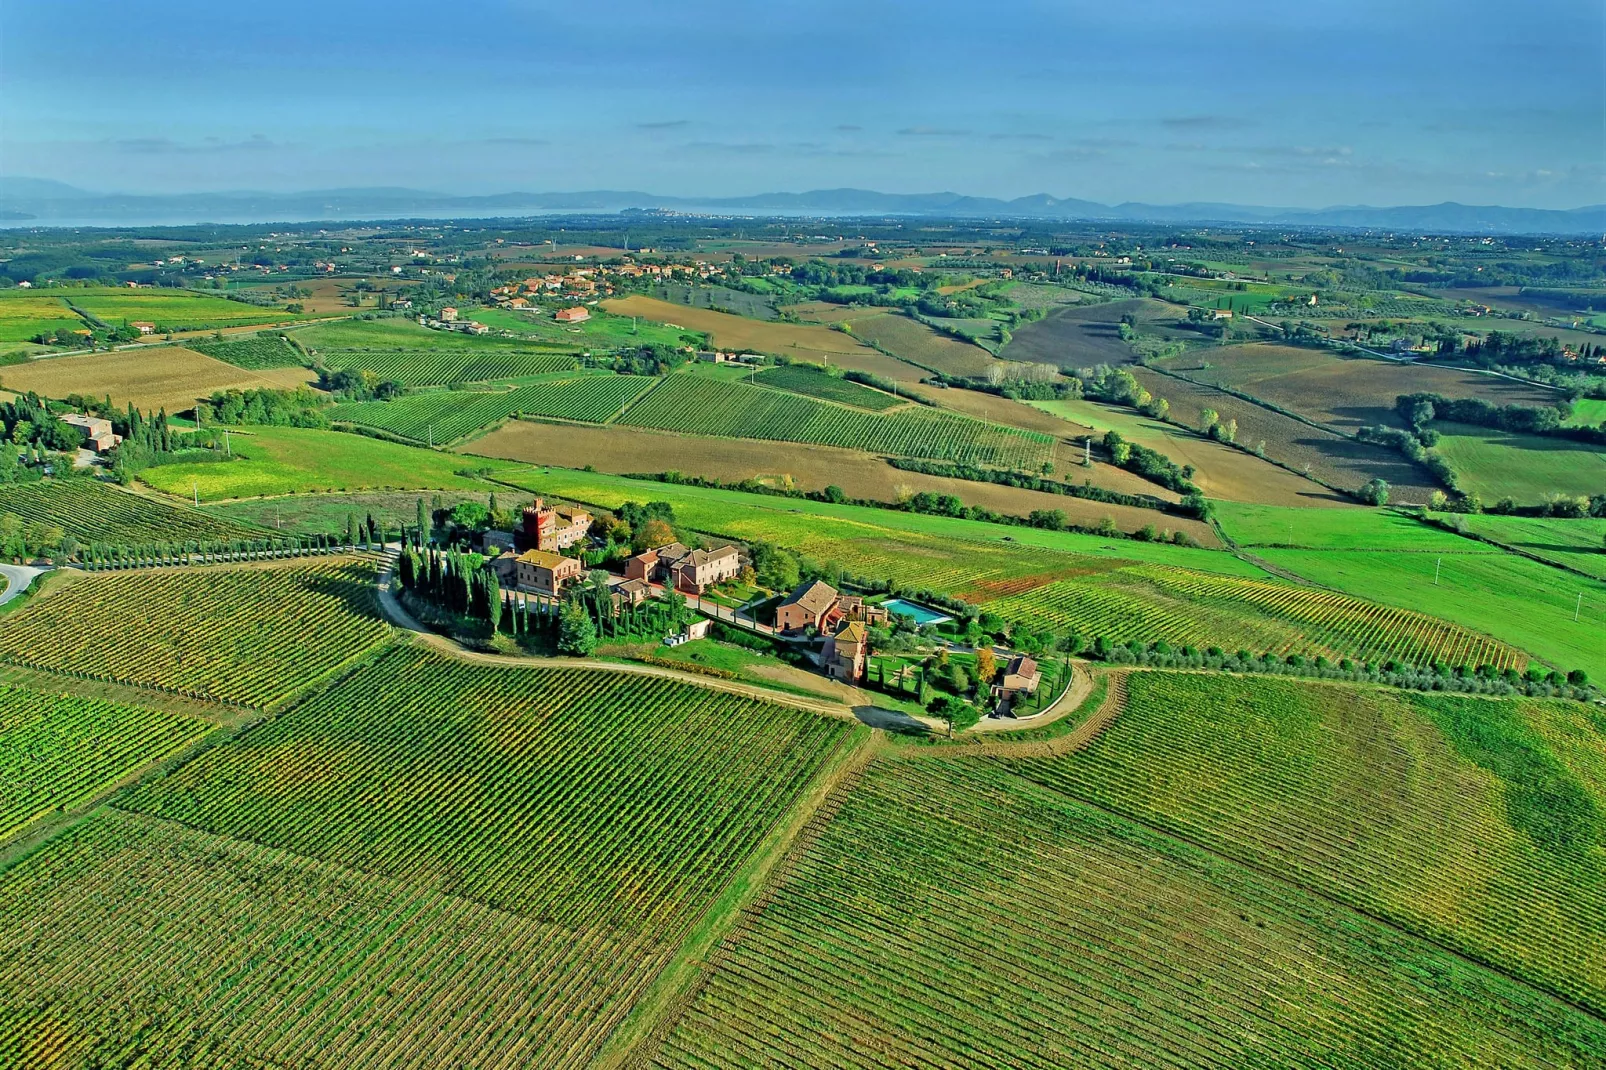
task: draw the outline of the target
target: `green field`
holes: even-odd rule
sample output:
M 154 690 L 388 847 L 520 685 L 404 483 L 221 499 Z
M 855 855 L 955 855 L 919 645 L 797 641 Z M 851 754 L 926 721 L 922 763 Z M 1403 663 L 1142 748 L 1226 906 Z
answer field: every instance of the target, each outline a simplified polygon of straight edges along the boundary
M 258 538 L 264 534 L 260 529 L 145 496 L 126 492 L 87 477 L 63 481 L 51 480 L 0 487 L 0 514 L 14 514 L 27 523 L 60 528 L 63 533 L 86 545 L 99 542 L 117 544 Z
M 1007 768 L 1066 795 L 1169 833 L 1316 893 L 1335 898 L 1601 1014 L 1606 1000 L 1606 740 L 1578 704 L 1431 696 L 1275 680 L 1138 672 L 1129 678 L 1128 706 L 1091 748 L 1073 757 L 1005 762 Z
M 135 1047 L 148 1065 L 414 1066 L 587 1066 L 701 917 L 823 767 L 863 736 L 841 722 L 672 682 L 599 671 L 483 668 L 411 648 L 393 648 L 330 691 L 132 790 L 0 875 L 0 1007 L 0 1059 L 34 1066 L 55 1056 L 79 1065 L 122 1065 Z
M 521 464 L 444 454 L 352 434 L 293 428 L 257 427 L 230 436 L 234 461 L 172 464 L 146 469 L 138 477 L 148 485 L 189 500 L 195 494 L 203 501 L 315 492 L 390 489 L 487 489 L 477 470 L 511 472 L 525 468 Z
M 1368 549 L 1398 551 L 1424 551 L 1474 552 L 1478 546 L 1462 537 L 1420 522 L 1405 512 L 1389 509 L 1306 509 L 1224 501 L 1215 503 L 1214 514 L 1224 533 L 1242 547 L 1292 547 L 1318 549 Z
M 106 680 L 258 708 L 274 707 L 357 658 L 391 634 L 379 617 L 374 592 L 375 567 L 370 561 L 331 557 L 244 568 L 167 569 L 87 577 L 33 601 L 0 623 L 0 660 L 39 669 Z
M 610 314 L 599 307 L 590 307 L 591 318 L 576 324 L 558 324 L 549 312 L 478 308 L 460 311 L 460 318 L 477 320 L 489 326 L 522 334 L 548 344 L 584 347 L 624 348 L 650 344 L 677 346 L 702 343 L 701 335 L 684 329 L 648 320 Z
M 766 370 L 755 379 L 763 385 L 874 411 L 881 411 L 895 406 L 907 400 L 826 373 L 811 365 L 789 365 Z
M 665 1027 L 644 1061 L 656 1067 L 996 1067 L 1587 1066 L 1606 1058 L 1606 1030 L 1598 1018 L 1323 897 L 975 761 L 924 758 L 880 761 L 824 807 L 776 882 L 714 955 L 688 1004 Z
M 1466 530 L 1501 544 L 1606 580 L 1606 519 L 1594 518 L 1571 519 L 1482 515 L 1461 516 L 1457 518 Z
M 574 358 L 565 354 L 531 352 L 443 349 L 424 351 L 414 348 L 399 348 L 392 350 L 326 349 L 319 352 L 319 359 L 332 370 L 370 371 L 382 380 L 393 381 L 405 387 L 419 387 L 513 379 L 565 371 L 575 368 Z
M 1567 422 L 1568 426 L 1599 426 L 1606 423 L 1606 399 L 1591 398 L 1578 400 L 1573 403 L 1573 414 Z
M 1463 491 L 1480 495 L 1486 505 L 1508 496 L 1521 505 L 1539 505 L 1547 494 L 1590 495 L 1606 494 L 1606 446 L 1442 422 L 1434 427 L 1443 433 L 1437 447 L 1456 472 Z
M 62 291 L 62 296 L 79 308 L 112 326 L 120 326 L 126 321 L 147 321 L 155 324 L 158 333 L 262 324 L 290 322 L 311 317 L 186 290 L 89 288 Z
M 271 368 L 300 366 L 306 362 L 299 350 L 278 334 L 270 332 L 260 332 L 227 341 L 207 340 L 186 342 L 186 348 L 242 368 L 253 370 Z
M 992 425 L 951 413 L 920 407 L 879 414 L 741 383 L 725 383 L 687 375 L 673 375 L 628 410 L 619 421 L 627 425 L 694 434 L 813 443 L 897 455 L 952 460 L 1032 471 L 1054 457 L 1054 440 L 1048 435 Z
M 1417 554 L 1341 551 L 1264 549 L 1256 554 L 1277 567 L 1333 590 L 1449 620 L 1531 653 L 1564 670 L 1583 668 L 1596 678 L 1606 677 L 1606 645 L 1599 640 L 1606 622 L 1606 583 L 1565 573 L 1541 563 L 1506 553 Z M 1439 567 L 1439 583 L 1434 584 L 1435 566 Z
M 58 297 L 30 290 L 12 288 L 0 290 L 0 343 L 22 342 L 42 333 L 51 334 L 58 329 L 79 330 L 86 328 L 86 323 L 69 309 Z
M 446 444 L 519 414 L 600 423 L 608 420 L 658 382 L 649 376 L 593 375 L 522 386 L 510 390 L 481 392 L 443 391 L 406 396 L 390 401 L 372 401 L 337 405 L 328 412 L 332 420 L 371 427 L 422 443 Z
M 122 777 L 204 735 L 212 726 L 197 717 L 0 683 L 0 839 L 8 836 L 39 817 L 63 809 L 116 783 Z

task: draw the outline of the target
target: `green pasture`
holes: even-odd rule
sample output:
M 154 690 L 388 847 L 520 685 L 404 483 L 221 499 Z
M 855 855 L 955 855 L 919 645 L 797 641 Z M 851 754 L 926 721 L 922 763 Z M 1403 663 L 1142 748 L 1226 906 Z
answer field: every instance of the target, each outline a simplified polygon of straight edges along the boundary
M 1573 519 L 1503 516 L 1482 514 L 1456 517 L 1457 521 L 1468 531 L 1540 558 L 1583 571 L 1606 581 L 1606 519 L 1590 518 Z
M 202 502 L 296 493 L 385 489 L 487 489 L 475 471 L 513 472 L 525 467 L 511 462 L 446 454 L 341 432 L 293 428 L 259 427 L 230 435 L 233 461 L 170 464 L 149 468 L 140 473 L 141 482 L 188 500 L 198 494 Z
M 1312 549 L 1347 549 L 1470 552 L 1478 550 L 1477 543 L 1423 523 L 1402 510 L 1359 508 L 1348 509 L 1330 508 L 1315 509 L 1221 501 L 1214 504 L 1215 516 L 1224 534 L 1243 547 L 1290 547 Z
M 1479 494 L 1487 505 L 1508 496 L 1521 505 L 1539 504 L 1547 494 L 1591 495 L 1606 494 L 1606 447 L 1547 436 L 1530 435 L 1445 422 L 1434 426 L 1443 433 L 1437 447 L 1457 474 L 1464 491 Z
M 1599 426 L 1606 423 L 1606 399 L 1580 399 L 1574 403 L 1572 417 L 1566 421 L 1567 426 Z
M 1606 582 L 1576 576 L 1514 554 L 1466 553 L 1394 553 L 1370 551 L 1261 549 L 1256 556 L 1306 580 L 1368 600 L 1425 613 L 1486 634 L 1539 657 L 1561 669 L 1583 668 L 1596 678 L 1606 678 Z
M 87 327 L 86 323 L 69 309 L 63 301 L 55 297 L 34 290 L 13 289 L 0 290 L 0 343 L 23 342 L 41 333 L 52 333 L 58 329 L 78 330 Z
M 75 306 L 114 326 L 120 325 L 125 321 L 147 321 L 155 323 L 160 330 L 179 331 L 286 322 L 312 317 L 308 314 L 293 314 L 280 309 L 262 307 L 185 290 L 152 288 L 141 289 L 89 288 L 69 291 L 62 294 Z

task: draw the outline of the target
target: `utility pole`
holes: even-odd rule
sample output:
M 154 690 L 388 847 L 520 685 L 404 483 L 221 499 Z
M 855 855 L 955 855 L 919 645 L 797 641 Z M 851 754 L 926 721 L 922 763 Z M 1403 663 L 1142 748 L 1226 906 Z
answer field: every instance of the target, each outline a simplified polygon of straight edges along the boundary
M 1575 612 L 1574 621 L 1577 622 L 1579 618 L 1579 614 L 1581 607 L 1582 591 L 1580 591 L 1577 597 L 1577 601 L 1575 605 Z
M 194 504 L 198 507 L 199 503 L 198 492 L 198 483 L 192 480 L 192 491 L 194 500 Z
M 1090 449 L 1091 439 L 1089 437 L 1084 439 L 1084 467 L 1091 467 Z
M 1442 565 L 1442 556 L 1436 559 L 1435 575 L 1434 584 L 1435 586 L 1439 585 L 1440 566 Z
M 428 424 L 427 427 L 429 448 L 433 449 L 432 424 Z

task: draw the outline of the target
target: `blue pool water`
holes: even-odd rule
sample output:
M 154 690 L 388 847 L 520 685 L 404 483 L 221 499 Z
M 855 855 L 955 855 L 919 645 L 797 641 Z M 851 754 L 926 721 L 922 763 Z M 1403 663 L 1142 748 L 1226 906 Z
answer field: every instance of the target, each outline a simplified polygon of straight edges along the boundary
M 917 625 L 922 627 L 927 625 L 947 622 L 951 620 L 949 616 L 927 607 L 898 598 L 886 600 L 882 605 L 889 613 L 913 618 Z

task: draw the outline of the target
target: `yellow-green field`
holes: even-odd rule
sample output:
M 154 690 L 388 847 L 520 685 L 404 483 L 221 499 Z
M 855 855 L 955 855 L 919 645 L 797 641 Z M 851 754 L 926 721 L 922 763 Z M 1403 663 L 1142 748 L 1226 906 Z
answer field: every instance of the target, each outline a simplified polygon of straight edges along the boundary
M 12 391 L 33 391 L 43 396 L 59 398 L 75 393 L 98 397 L 109 394 L 118 407 L 131 403 L 141 410 L 165 409 L 171 414 L 192 409 L 196 399 L 225 389 L 288 388 L 314 380 L 313 372 L 301 367 L 249 371 L 178 346 L 148 346 L 116 351 L 45 359 L 0 369 L 0 384 Z

